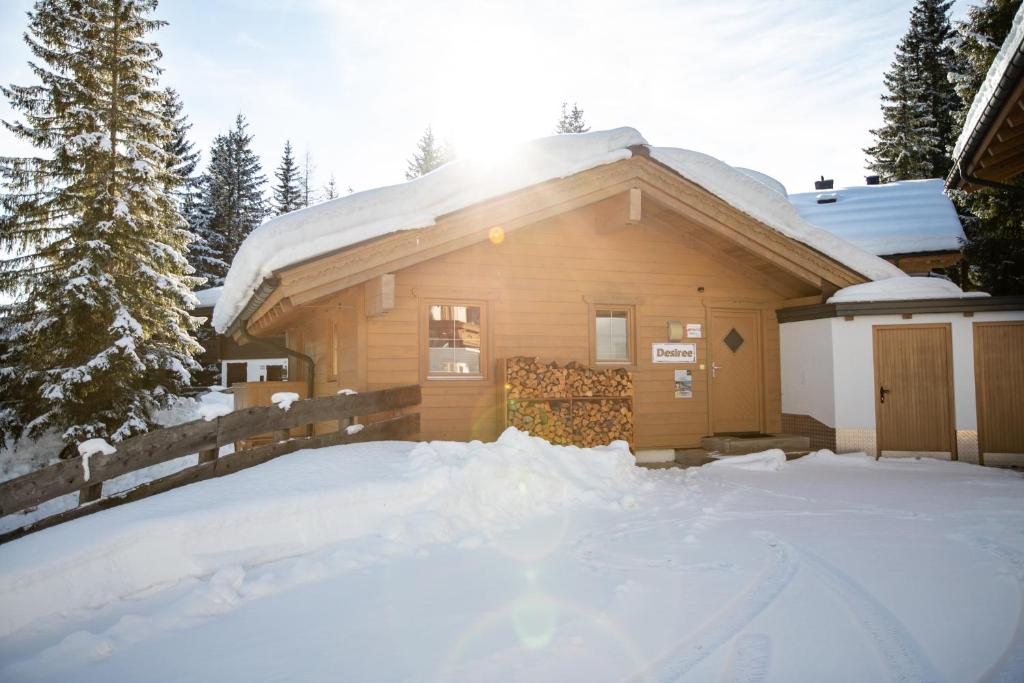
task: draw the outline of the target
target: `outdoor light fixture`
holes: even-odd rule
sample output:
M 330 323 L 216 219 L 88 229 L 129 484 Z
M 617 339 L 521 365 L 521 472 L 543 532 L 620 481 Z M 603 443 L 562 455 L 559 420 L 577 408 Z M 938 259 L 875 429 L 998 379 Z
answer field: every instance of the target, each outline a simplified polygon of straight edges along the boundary
M 684 327 L 680 321 L 668 321 L 668 342 L 681 342 L 684 334 Z

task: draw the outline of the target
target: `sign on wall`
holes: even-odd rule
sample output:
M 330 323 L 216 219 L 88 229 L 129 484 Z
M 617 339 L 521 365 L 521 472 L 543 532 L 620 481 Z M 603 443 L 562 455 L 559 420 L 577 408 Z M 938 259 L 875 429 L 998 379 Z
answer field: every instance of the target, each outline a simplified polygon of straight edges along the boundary
M 674 370 L 675 393 L 674 394 L 675 398 L 692 398 L 692 374 L 690 370 Z
M 686 325 L 686 334 L 687 338 L 702 338 L 703 336 L 701 323 L 692 323 Z
M 652 363 L 696 363 L 696 343 L 652 343 Z

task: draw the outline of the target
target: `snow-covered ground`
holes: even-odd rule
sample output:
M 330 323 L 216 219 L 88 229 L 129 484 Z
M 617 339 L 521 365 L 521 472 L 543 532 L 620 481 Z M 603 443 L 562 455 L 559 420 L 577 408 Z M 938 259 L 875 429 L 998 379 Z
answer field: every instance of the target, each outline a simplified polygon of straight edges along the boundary
M 206 481 L 34 534 L 0 548 L 0 681 L 560 681 L 956 681 L 1024 679 L 1024 479 L 1019 473 L 927 459 L 881 460 L 823 452 L 785 463 L 776 452 L 685 470 L 640 470 L 622 446 L 588 450 L 555 447 L 512 430 L 495 444 L 375 443 L 300 452 L 224 478 Z

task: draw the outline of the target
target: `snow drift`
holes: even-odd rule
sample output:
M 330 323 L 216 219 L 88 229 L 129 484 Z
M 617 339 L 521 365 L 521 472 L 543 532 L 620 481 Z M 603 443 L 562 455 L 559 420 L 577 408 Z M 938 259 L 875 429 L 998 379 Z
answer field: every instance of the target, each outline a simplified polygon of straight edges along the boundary
M 969 298 L 983 298 L 991 295 L 983 292 L 965 292 L 955 284 L 942 278 L 928 277 L 908 277 L 903 278 L 870 282 L 843 288 L 828 299 L 826 303 L 844 303 L 882 301 Z
M 386 539 L 413 547 L 470 538 L 478 539 L 556 509 L 585 504 L 616 508 L 628 505 L 644 482 L 625 441 L 598 448 L 560 447 L 510 428 L 494 443 L 431 442 L 427 443 L 386 442 L 303 451 L 221 479 L 206 481 L 48 529 L 9 543 L 0 556 L 0 637 L 8 636 L 40 619 L 115 601 L 157 586 L 214 573 L 226 565 L 252 565 L 307 553 L 342 540 L 383 535 Z

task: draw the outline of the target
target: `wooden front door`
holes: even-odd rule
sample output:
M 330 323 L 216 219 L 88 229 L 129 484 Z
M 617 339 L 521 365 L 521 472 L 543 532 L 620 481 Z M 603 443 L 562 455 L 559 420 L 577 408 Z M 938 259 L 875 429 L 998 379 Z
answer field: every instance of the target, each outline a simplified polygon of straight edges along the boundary
M 975 323 L 973 327 L 974 334 L 976 403 L 979 438 L 979 450 L 983 453 L 1024 453 L 1024 321 L 1002 321 L 1004 322 Z
M 880 455 L 885 451 L 900 451 L 950 453 L 955 460 L 951 341 L 951 328 L 948 324 L 914 324 L 873 327 L 877 448 Z
M 243 383 L 247 381 L 247 363 L 243 362 L 239 363 L 229 362 L 227 365 L 227 369 L 226 386 L 230 387 L 236 383 Z
M 708 368 L 710 395 L 710 421 L 712 434 L 761 432 L 762 416 L 763 375 L 761 361 L 760 311 L 744 309 L 709 309 L 708 349 L 710 364 Z

